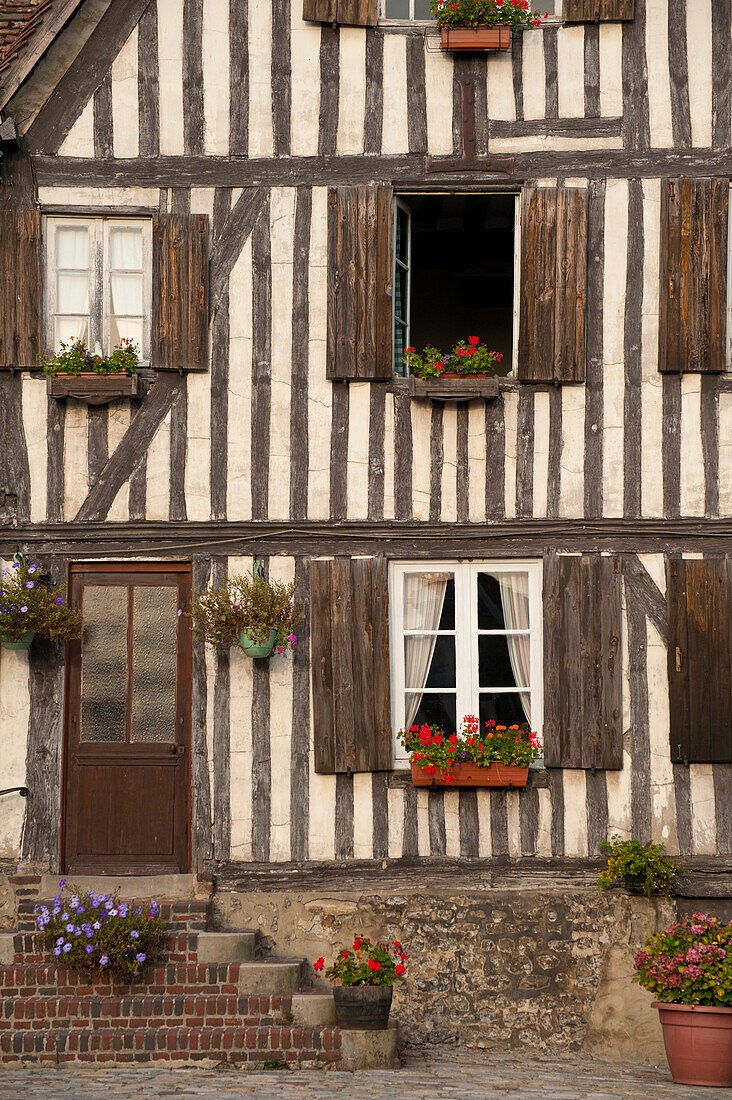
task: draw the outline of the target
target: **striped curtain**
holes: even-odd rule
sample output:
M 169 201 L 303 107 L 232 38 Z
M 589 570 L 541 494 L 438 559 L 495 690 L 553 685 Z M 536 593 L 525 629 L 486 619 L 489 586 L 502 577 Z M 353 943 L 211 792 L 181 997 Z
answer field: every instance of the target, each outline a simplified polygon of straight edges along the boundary
M 523 572 L 498 574 L 497 579 L 499 583 L 505 626 L 509 630 L 528 630 L 530 625 L 529 616 L 529 587 L 528 574 Z M 510 661 L 516 685 L 524 687 L 530 687 L 530 635 L 526 634 L 507 634 L 507 642 Z M 520 692 L 520 700 L 527 722 L 531 723 L 531 698 L 529 692 Z
M 424 574 L 407 573 L 404 577 L 404 630 L 437 630 L 441 619 L 449 574 L 428 573 Z M 437 634 L 407 635 L 405 649 L 405 686 L 408 699 L 406 727 L 411 726 L 419 709 L 423 694 L 422 690 L 426 684 L 437 640 Z

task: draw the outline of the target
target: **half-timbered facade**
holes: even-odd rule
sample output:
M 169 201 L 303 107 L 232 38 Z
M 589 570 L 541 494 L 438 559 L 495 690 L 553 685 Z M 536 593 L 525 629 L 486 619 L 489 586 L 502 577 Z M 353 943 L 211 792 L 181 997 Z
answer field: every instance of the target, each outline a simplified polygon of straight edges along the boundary
M 419 0 L 59 0 L 33 7 L 29 34 L 0 54 L 0 250 L 0 555 L 33 557 L 85 608 L 83 642 L 0 654 L 0 748 L 5 786 L 28 786 L 30 796 L 0 795 L 0 856 L 7 867 L 118 873 L 211 869 L 246 909 L 249 890 L 350 898 L 360 875 L 371 893 L 461 896 L 474 881 L 560 893 L 573 879 L 591 884 L 600 843 L 613 833 L 660 842 L 697 873 L 686 893 L 724 896 L 732 847 L 732 381 L 728 315 L 728 197 L 732 165 L 732 3 L 727 0 L 559 0 L 542 28 L 515 35 L 509 52 L 461 56 L 444 53 Z M 532 723 L 546 747 L 525 791 L 415 790 L 393 735 L 407 721 L 459 721 L 464 713 Z M 307 616 L 293 656 L 261 661 L 204 647 L 175 612 L 189 609 L 191 593 L 257 563 L 274 579 L 299 578 Z M 73 335 L 102 350 L 127 335 L 143 349 L 139 393 L 104 405 L 50 395 L 37 357 Z M 402 371 L 404 346 L 453 341 L 475 329 L 503 352 L 496 393 L 456 403 L 422 396 Z M 425 915 L 412 917 L 426 941 L 440 937 Z M 308 926 L 328 937 L 327 905 Z

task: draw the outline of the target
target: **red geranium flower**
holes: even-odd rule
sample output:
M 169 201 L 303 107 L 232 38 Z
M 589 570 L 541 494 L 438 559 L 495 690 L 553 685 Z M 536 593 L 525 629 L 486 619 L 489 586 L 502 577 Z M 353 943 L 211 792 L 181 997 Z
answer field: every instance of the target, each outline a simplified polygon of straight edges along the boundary
M 324 957 L 320 957 L 314 964 L 314 969 L 317 971 L 322 971 L 325 962 Z
M 371 971 L 379 971 L 381 968 L 381 964 L 373 959 L 369 959 L 368 966 Z

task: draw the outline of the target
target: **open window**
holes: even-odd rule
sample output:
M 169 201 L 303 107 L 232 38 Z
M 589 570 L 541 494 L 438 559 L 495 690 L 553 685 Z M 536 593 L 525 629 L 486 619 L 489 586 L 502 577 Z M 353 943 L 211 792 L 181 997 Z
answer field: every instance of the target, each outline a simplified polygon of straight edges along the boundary
M 482 342 L 503 355 L 498 373 L 509 374 L 516 360 L 518 247 L 519 243 L 518 195 L 507 193 L 477 194 L 403 194 L 394 199 L 393 348 L 395 374 L 407 373 L 402 359 L 406 347 L 413 346 L 420 351 L 427 345 L 447 350 L 469 335 L 477 335 Z

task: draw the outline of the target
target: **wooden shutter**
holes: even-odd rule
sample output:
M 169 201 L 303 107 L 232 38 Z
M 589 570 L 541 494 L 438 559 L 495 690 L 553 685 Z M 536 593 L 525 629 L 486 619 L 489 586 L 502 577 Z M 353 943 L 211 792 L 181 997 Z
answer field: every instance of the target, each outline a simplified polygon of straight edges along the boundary
M 332 379 L 390 380 L 392 376 L 392 316 L 391 293 L 392 249 L 392 188 L 384 186 L 334 187 L 329 191 L 328 232 L 328 303 L 327 378 Z
M 392 766 L 392 743 L 389 678 L 387 564 L 383 558 L 359 559 L 338 558 L 330 561 L 315 560 L 310 563 L 313 712 L 315 771 L 320 774 L 389 770 Z
M 152 366 L 158 369 L 181 370 L 206 370 L 208 366 L 209 225 L 208 215 L 157 215 L 153 221 L 153 261 Z
M 562 9 L 562 16 L 565 22 L 625 21 L 634 19 L 634 0 L 563 0 Z
M 544 727 L 545 759 L 547 767 L 621 769 L 623 765 L 622 740 L 622 677 L 619 647 L 621 634 L 621 576 L 617 559 L 597 555 L 569 556 L 548 555 L 544 565 Z
M 726 358 L 727 254 L 729 179 L 676 179 L 662 182 L 661 225 L 661 260 L 659 346 L 659 371 L 675 373 L 724 371 Z
M 26 368 L 37 369 L 41 346 L 41 325 L 43 312 L 41 294 L 41 223 L 40 212 L 37 208 L 0 210 L 0 252 L 3 270 L 0 279 L 0 368 Z
M 522 194 L 520 331 L 519 336 L 519 378 L 524 381 L 551 382 L 582 382 L 585 378 L 585 310 L 587 254 L 587 191 L 578 189 L 526 188 Z
M 667 562 L 668 656 L 671 758 L 674 763 L 697 763 L 732 762 L 732 560 L 721 558 L 699 560 L 671 560 Z
M 376 26 L 378 19 L 378 0 L 303 0 L 303 19 L 309 21 L 332 23 L 347 25 Z

